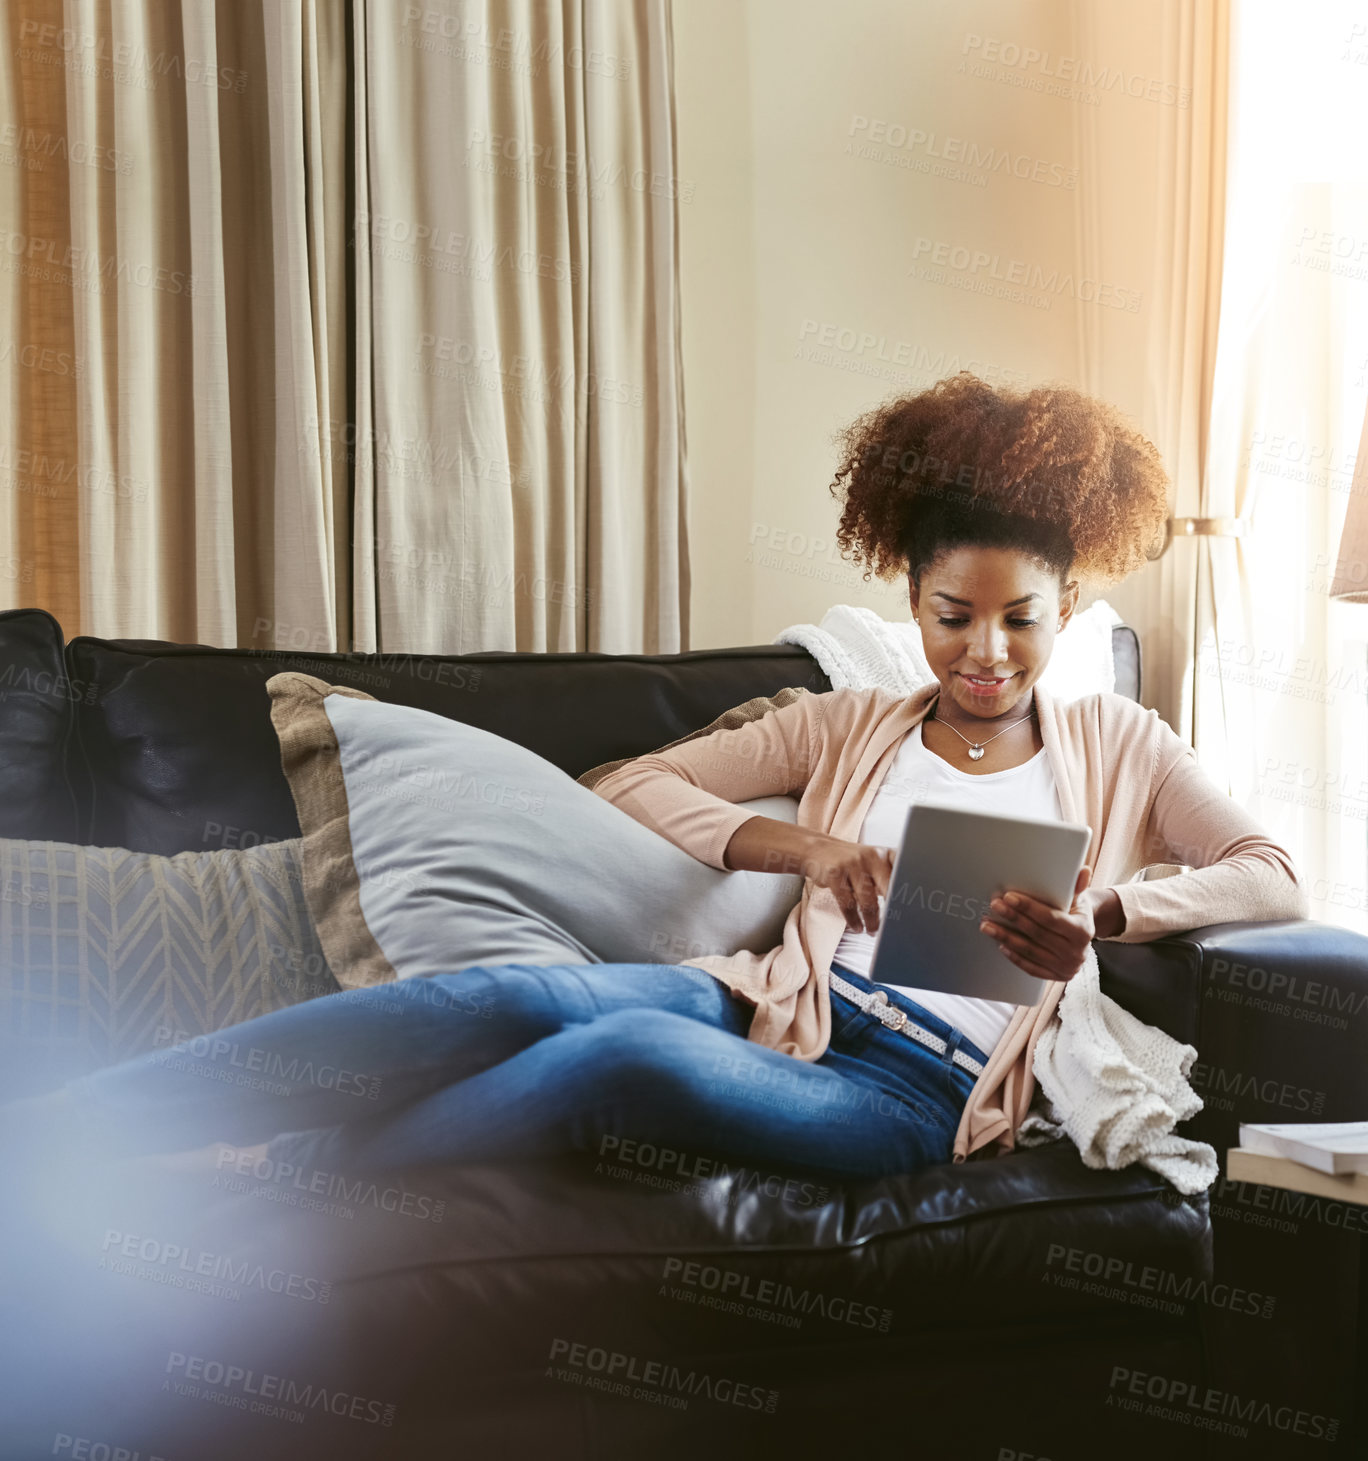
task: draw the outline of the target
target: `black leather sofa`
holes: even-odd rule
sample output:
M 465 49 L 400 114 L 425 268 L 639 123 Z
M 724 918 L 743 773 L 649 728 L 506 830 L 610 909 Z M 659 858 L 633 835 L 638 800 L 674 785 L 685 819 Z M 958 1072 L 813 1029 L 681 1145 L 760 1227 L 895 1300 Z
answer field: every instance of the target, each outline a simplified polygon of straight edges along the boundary
M 264 1285 L 221 1304 L 168 1285 L 116 1300 L 99 1276 L 26 1254 L 7 1293 L 3 1456 L 72 1455 L 184 1458 L 822 1456 L 842 1452 L 1049 1461 L 1101 1457 L 1354 1455 L 1362 1211 L 1223 1180 L 1207 1196 L 1185 1198 L 1147 1170 L 1090 1171 L 1067 1143 L 845 1188 L 748 1172 L 692 1179 L 686 1153 L 415 1172 L 406 1183 L 440 1222 L 361 1203 L 346 1222 L 227 1189 L 194 1215 L 197 1251 L 316 1281 L 311 1302 Z M 68 643 L 46 613 L 0 613 L 0 834 L 172 853 L 294 837 L 299 831 L 268 716 L 265 680 L 290 667 L 481 726 L 529 746 L 571 773 L 674 740 L 745 699 L 790 685 L 830 688 L 813 659 L 797 648 L 764 646 L 661 656 L 494 653 L 462 657 L 298 655 L 86 638 Z M 1359 1119 L 1368 1111 L 1368 939 L 1310 922 L 1211 926 L 1145 945 L 1098 944 L 1106 992 L 1146 1020 L 1197 1046 L 1212 1098 L 1189 1131 L 1226 1152 L 1241 1120 L 1288 1118 L 1285 1090 L 1316 1092 L 1322 1119 Z M 147 1234 L 182 1197 L 176 1174 L 135 1169 L 118 1193 L 124 1232 Z M 1139 650 L 1132 631 L 1117 628 L 1118 691 L 1139 698 Z M 34 1062 L 15 1040 L 17 981 L 4 980 L 9 1057 Z M 1337 1027 L 1301 1016 L 1334 1009 Z

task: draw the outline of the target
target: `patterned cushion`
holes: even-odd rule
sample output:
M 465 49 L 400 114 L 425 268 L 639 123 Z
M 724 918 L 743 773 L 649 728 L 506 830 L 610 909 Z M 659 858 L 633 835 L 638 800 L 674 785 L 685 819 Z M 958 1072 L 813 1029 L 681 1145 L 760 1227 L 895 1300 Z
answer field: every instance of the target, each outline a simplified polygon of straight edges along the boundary
M 61 843 L 0 839 L 0 1036 L 5 1043 L 2 1097 L 55 1083 L 78 1071 L 108 1064 L 194 1034 L 201 1034 L 338 989 L 324 958 L 303 894 L 299 838 L 242 850 L 183 853 L 170 857 Z

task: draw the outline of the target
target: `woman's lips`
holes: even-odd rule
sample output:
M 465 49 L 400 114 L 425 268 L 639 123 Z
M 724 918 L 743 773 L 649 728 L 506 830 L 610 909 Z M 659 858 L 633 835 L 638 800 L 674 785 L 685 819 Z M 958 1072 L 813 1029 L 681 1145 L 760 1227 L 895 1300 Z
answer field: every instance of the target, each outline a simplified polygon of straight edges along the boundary
M 996 678 L 989 682 L 979 681 L 961 673 L 959 676 L 972 694 L 980 696 L 991 696 L 997 694 L 1014 676 Z

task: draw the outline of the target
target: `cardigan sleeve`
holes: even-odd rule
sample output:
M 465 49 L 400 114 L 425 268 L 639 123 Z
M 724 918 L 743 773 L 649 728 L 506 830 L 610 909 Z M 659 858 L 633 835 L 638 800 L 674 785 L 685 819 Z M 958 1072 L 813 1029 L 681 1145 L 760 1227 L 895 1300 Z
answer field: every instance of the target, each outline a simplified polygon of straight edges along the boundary
M 1170 877 L 1115 885 L 1127 921 L 1116 942 L 1143 942 L 1186 929 L 1225 922 L 1308 918 L 1310 901 L 1289 852 L 1264 832 L 1249 812 L 1217 786 L 1200 766 L 1192 749 L 1161 722 L 1160 764 L 1168 763 L 1150 804 L 1144 832 L 1143 862 L 1172 861 L 1188 865 L 1191 870 Z
M 592 790 L 711 867 L 725 871 L 724 852 L 734 832 L 757 812 L 734 804 L 767 795 L 800 794 L 808 785 L 815 762 L 818 731 L 831 692 L 804 695 L 792 703 L 732 729 L 721 730 L 656 753 L 636 757 L 596 783 Z

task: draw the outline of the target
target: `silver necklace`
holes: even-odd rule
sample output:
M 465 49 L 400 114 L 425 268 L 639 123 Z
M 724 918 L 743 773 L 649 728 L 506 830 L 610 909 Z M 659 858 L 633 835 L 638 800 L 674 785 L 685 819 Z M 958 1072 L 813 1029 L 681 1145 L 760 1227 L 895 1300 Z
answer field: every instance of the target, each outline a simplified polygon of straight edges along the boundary
M 977 761 L 983 757 L 986 745 L 1008 730 L 1031 719 L 1036 713 L 1034 706 L 1029 714 L 983 742 L 973 742 L 947 722 L 938 721 L 959 736 L 971 746 L 968 752 L 969 758 Z M 935 718 L 935 709 L 933 705 L 928 718 Z

